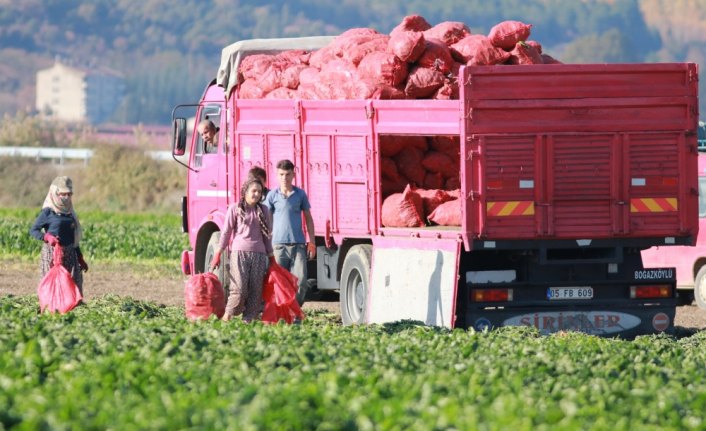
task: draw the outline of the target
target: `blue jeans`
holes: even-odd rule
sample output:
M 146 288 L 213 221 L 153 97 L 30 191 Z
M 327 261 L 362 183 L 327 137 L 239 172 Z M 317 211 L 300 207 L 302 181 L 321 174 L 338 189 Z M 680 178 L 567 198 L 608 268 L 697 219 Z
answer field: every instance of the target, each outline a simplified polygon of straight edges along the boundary
M 286 269 L 298 278 L 298 284 L 299 286 L 296 298 L 300 306 L 303 304 L 308 290 L 307 271 L 307 255 L 306 244 L 273 244 L 274 257 L 278 264 Z

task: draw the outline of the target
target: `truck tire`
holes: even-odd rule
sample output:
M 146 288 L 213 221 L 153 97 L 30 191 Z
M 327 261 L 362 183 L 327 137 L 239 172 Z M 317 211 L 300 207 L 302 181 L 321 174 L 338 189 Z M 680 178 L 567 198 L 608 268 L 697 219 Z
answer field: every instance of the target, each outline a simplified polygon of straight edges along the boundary
M 229 279 L 228 275 L 229 259 L 229 255 L 227 250 L 224 250 L 221 256 L 221 261 L 219 267 L 214 272 L 223 286 L 226 300 L 229 294 Z M 210 266 L 219 244 L 220 238 L 220 231 L 212 232 L 206 251 L 204 261 L 204 272 L 209 271 Z
M 706 266 L 702 266 L 699 270 L 695 278 L 694 287 L 694 298 L 698 307 L 702 309 L 706 310 Z
M 369 289 L 371 267 L 372 245 L 354 245 L 346 255 L 342 270 L 340 285 L 340 304 L 342 321 L 344 325 L 359 324 L 365 323 L 366 316 L 367 296 Z

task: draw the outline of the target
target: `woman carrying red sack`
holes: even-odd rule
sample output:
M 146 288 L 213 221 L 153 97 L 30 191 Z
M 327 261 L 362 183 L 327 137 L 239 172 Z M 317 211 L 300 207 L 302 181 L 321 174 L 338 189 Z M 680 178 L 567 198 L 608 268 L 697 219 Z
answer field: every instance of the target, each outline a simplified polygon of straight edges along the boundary
M 260 202 L 264 186 L 259 179 L 250 176 L 241 187 L 241 201 L 230 205 L 227 211 L 225 223 L 220 239 L 219 248 L 213 258 L 211 265 L 212 271 L 219 266 L 222 252 L 226 247 L 230 247 L 230 291 L 223 320 L 228 321 L 234 316 L 242 313 L 244 321 L 248 322 L 258 318 L 263 306 L 263 284 L 268 268 L 270 259 L 274 259 L 271 239 L 272 219 L 268 208 Z
M 83 294 L 83 280 L 82 271 L 88 271 L 88 266 L 84 259 L 79 246 L 82 232 L 80 223 L 72 204 L 73 187 L 71 178 L 65 176 L 55 177 L 50 186 L 49 191 L 44 201 L 42 209 L 30 230 L 30 235 L 40 241 L 44 241 L 41 252 L 40 265 L 42 279 L 52 266 L 54 246 L 60 245 L 63 250 L 62 264 L 71 275 L 82 296 Z

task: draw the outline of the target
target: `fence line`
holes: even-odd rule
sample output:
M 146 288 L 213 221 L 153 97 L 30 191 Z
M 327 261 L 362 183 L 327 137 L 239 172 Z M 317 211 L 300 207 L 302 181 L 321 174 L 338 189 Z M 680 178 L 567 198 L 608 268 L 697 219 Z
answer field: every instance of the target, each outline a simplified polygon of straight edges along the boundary
M 34 158 L 38 160 L 43 159 L 48 159 L 57 160 L 59 164 L 63 165 L 66 159 L 77 160 L 83 160 L 85 165 L 93 155 L 94 151 L 89 149 L 67 148 L 37 147 L 29 147 L 7 146 L 5 147 L 0 147 L 0 156 L 19 157 L 27 157 Z M 167 160 L 171 160 L 172 156 L 170 151 L 145 151 L 145 154 L 153 159 L 162 161 Z

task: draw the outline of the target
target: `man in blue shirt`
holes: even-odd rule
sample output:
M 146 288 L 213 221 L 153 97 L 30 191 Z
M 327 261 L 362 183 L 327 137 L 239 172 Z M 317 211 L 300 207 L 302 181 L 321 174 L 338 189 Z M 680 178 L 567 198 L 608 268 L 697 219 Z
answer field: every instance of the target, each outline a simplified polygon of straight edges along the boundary
M 294 164 L 289 160 L 281 160 L 276 164 L 279 187 L 268 192 L 265 202 L 273 215 L 273 222 L 272 241 L 275 258 L 278 264 L 288 270 L 299 279 L 297 298 L 299 305 L 303 305 L 308 288 L 307 277 L 307 257 L 314 260 L 316 253 L 314 225 L 310 210 L 311 206 L 305 191 L 293 185 L 294 173 Z M 303 213 L 309 240 L 307 243 L 302 227 L 302 215 Z

